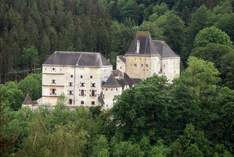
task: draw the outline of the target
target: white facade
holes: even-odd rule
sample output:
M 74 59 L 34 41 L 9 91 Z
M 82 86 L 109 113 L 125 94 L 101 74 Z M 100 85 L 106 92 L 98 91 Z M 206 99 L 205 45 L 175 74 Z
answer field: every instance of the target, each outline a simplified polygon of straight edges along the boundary
M 68 107 L 84 106 L 88 107 L 102 105 L 104 109 L 109 109 L 113 107 L 115 97 L 121 95 L 123 91 L 129 88 L 135 84 L 134 80 L 144 80 L 155 75 L 165 75 L 170 82 L 174 79 L 179 77 L 180 73 L 180 57 L 171 50 L 165 42 L 161 41 L 153 41 L 148 33 L 143 32 L 137 34 L 128 51 L 124 56 L 118 56 L 116 61 L 117 63 L 116 68 L 118 69 L 113 71 L 113 67 L 100 53 L 80 52 L 56 52 L 49 57 L 43 65 L 42 72 L 42 104 L 56 105 L 59 96 L 64 95 L 66 98 L 66 103 Z M 100 98 L 104 101 L 100 105 Z
M 42 104 L 56 105 L 57 101 L 60 96 L 64 95 L 66 99 L 66 104 L 69 106 L 95 106 L 99 105 L 98 101 L 98 97 L 102 91 L 102 82 L 106 81 L 110 75 L 113 69 L 113 65 L 93 66 L 63 65 L 47 64 L 43 64 L 42 73 Z

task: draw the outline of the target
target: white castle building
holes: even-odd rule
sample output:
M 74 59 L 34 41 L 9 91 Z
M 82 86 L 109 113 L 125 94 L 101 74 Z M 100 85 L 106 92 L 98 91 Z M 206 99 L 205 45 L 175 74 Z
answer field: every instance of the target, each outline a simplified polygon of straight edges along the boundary
M 133 86 L 139 81 L 155 75 L 165 75 L 169 81 L 171 81 L 180 76 L 180 57 L 174 53 L 170 47 L 163 41 L 156 40 L 152 40 L 150 34 L 147 32 L 137 32 L 135 37 L 125 55 L 117 57 L 117 61 L 116 70 L 113 70 L 113 66 L 100 53 L 92 52 L 74 52 L 56 51 L 46 60 L 42 66 L 42 95 L 41 104 L 55 105 L 60 95 L 64 95 L 66 98 L 66 105 L 70 107 L 84 106 L 88 107 L 102 105 L 105 110 L 113 107 L 114 97 L 120 95 L 124 90 Z M 24 106 L 30 104 L 25 101 Z

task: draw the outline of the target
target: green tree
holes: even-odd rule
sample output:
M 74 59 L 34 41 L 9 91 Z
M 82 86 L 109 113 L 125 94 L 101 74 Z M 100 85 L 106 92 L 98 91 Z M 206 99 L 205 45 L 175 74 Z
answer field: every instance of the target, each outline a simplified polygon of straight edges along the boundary
M 231 41 L 229 36 L 224 32 L 213 26 L 211 27 L 209 27 L 202 30 L 197 34 L 194 42 L 194 47 L 203 47 L 210 43 L 222 44 L 225 45 L 230 46 L 232 45 L 232 41 Z
M 18 83 L 13 82 L 9 82 L 4 85 L 0 85 L 0 97 L 2 98 L 2 102 L 5 102 L 5 104 L 8 104 L 10 109 L 14 110 L 18 110 L 21 106 L 23 101 L 23 93 L 19 88 L 17 84 Z
M 93 143 L 92 154 L 93 157 L 109 157 L 110 155 L 109 151 L 109 147 L 108 142 L 105 136 L 104 135 L 100 135 L 102 136 L 99 136 L 97 140 Z
M 204 47 L 198 47 L 194 49 L 191 55 L 207 60 L 212 62 L 215 63 L 216 68 L 220 71 L 221 75 L 222 83 L 227 86 L 233 89 L 234 89 L 234 82 L 232 81 L 234 77 L 232 72 L 234 67 L 233 63 L 234 49 L 230 47 L 225 45 L 217 44 L 210 43 Z
M 36 48 L 32 47 L 30 48 L 26 48 L 23 50 L 22 59 L 23 64 L 25 64 L 28 68 L 32 70 L 37 64 L 38 60 L 38 50 Z
M 171 104 L 173 100 L 168 91 L 170 90 L 170 86 L 165 78 L 158 77 L 154 77 L 150 78 L 134 87 L 129 90 L 123 92 L 121 96 L 118 98 L 116 103 L 113 108 L 113 115 L 114 121 L 118 126 L 118 131 L 124 135 L 127 139 L 132 137 L 137 139 L 143 137 L 144 135 L 149 137 L 150 141 L 155 141 L 158 136 L 162 136 L 166 134 L 166 128 L 170 126 L 169 124 L 170 118 L 168 115 L 169 113 L 168 109 Z
M 42 82 L 41 78 L 41 74 L 33 74 L 29 75 L 24 79 L 20 81 L 18 85 L 19 85 L 19 87 L 23 92 L 25 97 L 28 93 L 32 98 L 34 100 L 35 100 L 41 97 L 41 85 L 42 87 L 41 82 Z
M 202 152 L 201 152 L 197 146 L 198 145 L 193 144 L 191 145 L 186 149 L 184 153 L 184 157 L 203 157 L 204 156 Z
M 195 129 L 195 128 L 192 124 L 188 124 L 184 130 L 183 134 L 177 138 L 175 142 L 172 144 L 171 151 L 169 156 L 173 156 L 178 155 L 189 157 L 196 156 L 196 157 L 209 156 L 212 154 L 211 149 L 211 147 L 208 140 L 205 136 L 204 132 Z
M 158 141 L 156 145 L 152 146 L 152 148 L 149 154 L 150 154 L 149 157 L 166 157 L 168 154 L 170 150 L 169 148 L 160 141 Z
M 216 26 L 225 32 L 229 35 L 232 41 L 234 41 L 234 30 L 232 29 L 234 26 L 234 13 L 229 13 L 231 14 L 223 14 L 219 15 L 223 17 L 222 18 L 218 18 L 217 23 L 216 21 Z
M 125 156 L 134 157 L 142 157 L 144 156 L 144 152 L 142 152 L 139 146 L 139 145 L 131 143 L 131 142 L 128 141 L 126 142 L 115 143 L 113 147 L 113 157 L 127 157 Z

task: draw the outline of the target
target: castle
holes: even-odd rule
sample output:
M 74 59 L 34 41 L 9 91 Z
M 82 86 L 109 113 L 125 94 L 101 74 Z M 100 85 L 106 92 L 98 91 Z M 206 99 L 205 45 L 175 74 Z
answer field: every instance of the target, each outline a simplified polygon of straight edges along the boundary
M 56 104 L 59 96 L 65 95 L 66 99 L 66 105 L 70 107 L 84 106 L 88 107 L 102 105 L 104 109 L 109 109 L 113 107 L 114 100 L 115 96 L 121 95 L 123 91 L 133 86 L 140 81 L 152 76 L 157 75 L 162 76 L 162 75 L 166 76 L 169 81 L 171 81 L 180 76 L 180 57 L 174 53 L 172 49 L 163 41 L 157 40 L 152 40 L 150 34 L 147 32 L 137 32 L 127 52 L 122 56 L 117 56 L 117 60 L 116 70 L 113 70 L 113 66 L 100 53 L 92 52 L 78 52 L 56 51 L 46 60 L 42 66 L 42 95 L 41 104 L 48 104 L 52 106 Z M 30 105 L 25 100 L 24 106 Z

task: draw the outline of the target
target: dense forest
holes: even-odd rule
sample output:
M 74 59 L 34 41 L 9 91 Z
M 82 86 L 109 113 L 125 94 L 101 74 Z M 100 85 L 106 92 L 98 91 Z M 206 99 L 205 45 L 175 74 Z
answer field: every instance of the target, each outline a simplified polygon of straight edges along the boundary
M 234 28 L 234 0 L 229 0 L 0 0 L 0 156 L 33 157 L 129 157 L 232 157 L 234 153 Z M 136 31 L 149 31 L 154 39 L 165 40 L 175 52 L 181 56 L 182 62 L 182 70 L 181 77 L 172 83 L 168 83 L 166 78 L 156 76 L 143 81 L 131 89 L 124 91 L 122 95 L 116 98 L 114 108 L 109 111 L 104 111 L 97 107 L 87 109 L 81 107 L 71 111 L 64 106 L 64 96 L 60 98 L 54 110 L 44 108 L 34 111 L 20 107 L 24 98 L 28 93 L 34 100 L 41 97 L 41 74 L 31 74 L 16 81 L 9 77 L 11 73 L 25 71 L 29 72 L 41 67 L 41 63 L 55 50 L 93 51 L 100 52 L 114 64 L 116 55 L 125 53 Z

